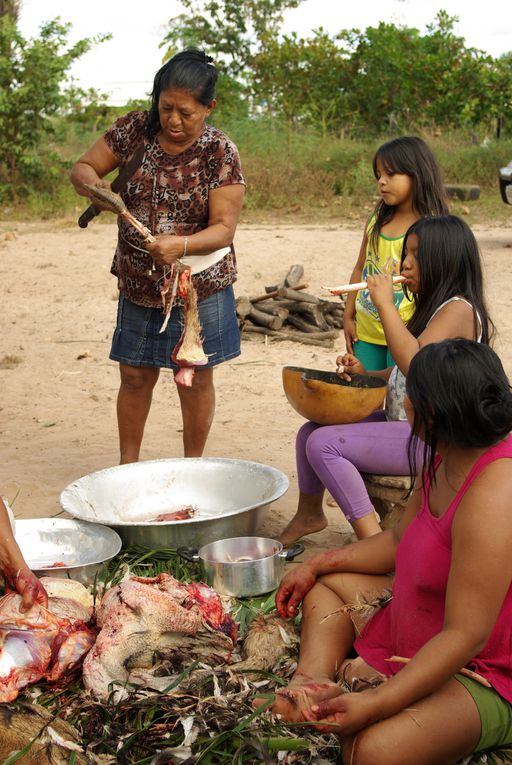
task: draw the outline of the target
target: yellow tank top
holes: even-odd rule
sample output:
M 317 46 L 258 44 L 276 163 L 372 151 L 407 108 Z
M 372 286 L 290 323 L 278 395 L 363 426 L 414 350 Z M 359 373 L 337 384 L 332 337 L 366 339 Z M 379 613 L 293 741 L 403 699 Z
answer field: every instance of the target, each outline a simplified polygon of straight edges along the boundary
M 394 275 L 399 275 L 404 235 L 394 238 L 389 238 L 380 233 L 377 251 L 374 250 L 371 240 L 371 233 L 376 219 L 372 215 L 367 228 L 367 237 L 368 241 L 365 262 L 362 274 L 362 280 L 366 281 L 368 275 L 387 273 Z M 368 290 L 360 290 L 357 295 L 356 302 L 356 325 L 358 338 L 366 342 L 381 345 L 386 345 L 386 340 L 377 309 L 372 302 Z M 402 285 L 394 285 L 394 303 L 404 323 L 408 322 L 414 311 L 414 303 L 404 296 Z

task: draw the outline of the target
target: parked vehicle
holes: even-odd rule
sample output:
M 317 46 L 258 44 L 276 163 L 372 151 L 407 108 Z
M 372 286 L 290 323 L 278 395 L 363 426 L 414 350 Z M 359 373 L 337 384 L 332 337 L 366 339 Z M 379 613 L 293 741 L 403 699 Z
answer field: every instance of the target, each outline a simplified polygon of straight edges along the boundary
M 503 201 L 508 204 L 512 205 L 512 160 L 507 166 L 500 169 L 499 174 L 499 178 L 500 190 Z

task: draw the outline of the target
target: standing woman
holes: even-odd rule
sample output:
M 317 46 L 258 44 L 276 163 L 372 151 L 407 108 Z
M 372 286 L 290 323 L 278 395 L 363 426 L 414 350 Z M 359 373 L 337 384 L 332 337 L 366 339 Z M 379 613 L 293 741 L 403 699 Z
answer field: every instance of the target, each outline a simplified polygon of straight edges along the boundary
M 183 301 L 176 297 L 165 331 L 160 332 L 164 321 L 161 290 L 167 269 L 180 258 L 192 268 L 192 278 L 197 294 L 203 349 L 209 361 L 196 369 L 191 387 L 177 386 L 182 411 L 184 454 L 190 458 L 202 455 L 213 419 L 215 407 L 213 367 L 240 354 L 240 337 L 236 317 L 232 284 L 237 277 L 233 240 L 242 205 L 245 187 L 238 150 L 226 135 L 205 122 L 216 106 L 215 93 L 217 71 L 203 51 L 188 49 L 172 57 L 155 75 L 150 111 L 133 111 L 117 120 L 77 162 L 71 171 L 71 180 L 78 194 L 85 196 L 90 194 L 84 184 L 110 188 L 110 183 L 102 179 L 116 168 L 123 168 L 143 145 L 142 161 L 120 193 L 128 209 L 157 239 L 149 244 L 123 218 L 119 218 L 118 242 L 111 270 L 117 277 L 120 294 L 117 321 L 110 357 L 120 363 L 120 387 L 117 404 L 121 464 L 138 461 L 146 421 L 161 367 L 172 368 L 175 374 L 180 367 L 170 358 L 183 330 Z

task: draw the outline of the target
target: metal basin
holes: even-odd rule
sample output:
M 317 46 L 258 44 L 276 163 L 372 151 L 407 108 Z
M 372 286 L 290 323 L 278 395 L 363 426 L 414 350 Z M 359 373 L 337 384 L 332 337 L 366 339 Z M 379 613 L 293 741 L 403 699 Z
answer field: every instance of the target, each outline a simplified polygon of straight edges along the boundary
M 121 549 L 121 540 L 118 534 L 110 528 L 97 524 L 92 524 L 70 519 L 56 518 L 41 518 L 17 520 L 15 538 L 28 565 L 37 576 L 49 576 L 64 577 L 76 580 L 85 585 L 92 585 L 96 577 L 102 575 L 106 563 L 114 557 Z
M 331 425 L 357 422 L 368 416 L 376 409 L 382 407 L 388 384 L 381 378 L 369 375 L 353 375 L 350 382 L 344 380 L 334 372 L 309 369 L 299 367 L 285 366 L 282 371 L 283 387 L 288 401 L 299 414 L 311 421 L 323 425 Z
M 253 536 L 267 508 L 285 493 L 289 485 L 288 478 L 279 470 L 256 462 L 221 458 L 178 458 L 142 462 L 108 468 L 85 476 L 71 483 L 60 495 L 60 504 L 65 511 L 82 520 L 111 526 L 119 533 L 124 545 L 138 544 L 154 549 L 188 546 L 199 547 L 219 539 L 243 536 Z M 187 520 L 155 522 L 157 515 L 179 511 L 184 506 L 195 507 L 195 516 Z

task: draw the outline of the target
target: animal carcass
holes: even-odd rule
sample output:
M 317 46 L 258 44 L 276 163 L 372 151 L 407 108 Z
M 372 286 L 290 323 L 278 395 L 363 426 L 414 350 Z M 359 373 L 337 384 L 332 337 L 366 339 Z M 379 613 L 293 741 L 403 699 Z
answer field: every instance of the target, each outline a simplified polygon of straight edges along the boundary
M 236 625 L 232 618 L 224 612 L 219 596 L 213 589 L 201 584 L 182 584 L 167 573 L 153 578 L 133 577 L 113 587 L 106 592 L 97 611 L 97 623 L 101 629 L 94 647 L 84 661 L 83 672 L 84 684 L 99 698 L 107 698 L 113 689 L 117 701 L 126 696 L 125 686 L 130 680 L 130 671 L 140 668 L 149 669 L 160 660 L 168 660 L 174 669 L 180 669 L 197 659 L 215 663 L 228 660 L 236 640 Z
M 21 596 L 12 592 L 0 599 L 0 702 L 8 702 L 16 698 L 20 689 L 43 678 L 54 681 L 75 670 L 85 654 L 91 647 L 95 638 L 95 632 L 85 622 L 90 618 L 92 609 L 68 597 L 70 588 L 65 584 L 64 594 L 56 594 L 59 585 L 53 585 L 53 595 L 49 592 L 48 610 L 36 603 L 27 611 L 21 611 Z M 50 590 L 53 582 L 67 582 L 63 579 L 43 578 L 42 582 Z M 87 593 L 80 583 L 73 582 L 71 590 L 77 587 Z

